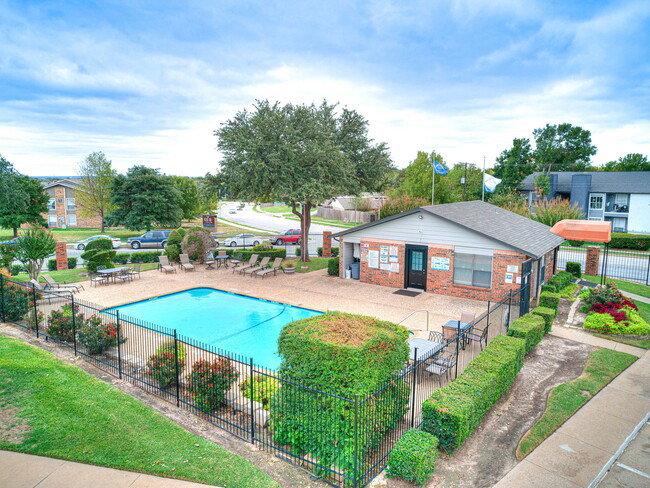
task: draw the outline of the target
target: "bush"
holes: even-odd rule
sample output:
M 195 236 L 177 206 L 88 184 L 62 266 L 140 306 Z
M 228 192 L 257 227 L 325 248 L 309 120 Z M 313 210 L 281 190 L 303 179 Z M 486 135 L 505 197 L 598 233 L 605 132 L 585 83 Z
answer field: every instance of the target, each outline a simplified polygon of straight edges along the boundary
M 646 235 L 639 235 L 619 233 L 612 233 L 609 245 L 610 248 L 638 250 L 646 251 L 650 249 L 650 236 Z
M 400 477 L 408 481 L 422 485 L 427 481 L 435 470 L 435 464 L 439 454 L 438 447 L 438 439 L 434 436 L 428 433 L 414 429 L 410 429 L 404 433 L 394 446 L 389 456 L 387 470 L 387 477 L 390 478 Z
M 547 283 L 548 284 L 544 284 L 541 286 L 541 290 L 542 294 L 544 292 L 557 293 L 558 291 L 558 289 L 556 285 L 555 284 Z
M 18 274 L 26 271 L 23 265 L 19 264 L 13 264 L 15 265 L 11 265 L 10 270 L 11 275 L 14 276 Z
M 179 228 L 170 232 L 166 242 L 166 247 L 172 245 L 176 245 L 180 249 L 181 244 L 186 233 L 185 229 Z
M 622 304 L 625 298 L 615 284 L 608 280 L 605 287 L 589 288 L 586 295 L 581 295 L 582 300 L 590 307 L 597 303 L 602 304 L 613 302 L 613 303 Z
M 6 321 L 17 322 L 23 320 L 30 310 L 30 298 L 31 292 L 25 288 L 17 284 L 7 281 L 3 279 L 2 287 L 0 290 L 0 299 L 4 305 L 4 310 Z
M 625 319 L 618 321 L 611 313 L 602 313 L 590 312 L 585 321 L 583 327 L 587 329 L 595 330 L 602 333 L 609 334 L 638 335 L 645 335 L 650 334 L 650 326 L 640 315 L 637 311 L 630 307 L 625 307 L 619 311 L 625 313 Z
M 162 343 L 158 348 L 156 352 L 158 354 L 168 352 L 174 354 L 176 349 L 178 351 L 178 355 L 180 360 L 185 361 L 187 355 L 186 350 L 182 342 L 177 342 L 177 345 L 175 347 L 175 341 L 173 338 Z
M 256 375 L 248 378 L 239 385 L 240 391 L 242 392 L 243 396 L 252 400 L 262 404 L 264 408 L 268 410 L 269 403 L 273 395 L 280 387 L 279 382 L 276 378 L 268 376 Z M 253 382 L 252 389 L 252 395 L 251 394 L 251 377 Z
M 339 257 L 333 257 L 328 260 L 328 275 L 333 276 L 338 276 L 339 274 Z
M 466 368 L 461 375 L 445 387 L 437 389 L 422 405 L 423 430 L 438 437 L 440 446 L 449 453 L 460 447 L 478 425 L 487 412 L 510 387 L 523 364 L 525 352 L 525 341 L 514 337 L 497 336 L 489 344 Z
M 80 329 L 83 325 L 85 321 L 83 314 L 75 311 L 73 318 L 73 310 L 71 304 L 64 304 L 60 310 L 53 310 L 48 318 L 48 325 L 46 330 L 49 335 L 56 340 L 69 343 L 73 343 L 74 339 L 75 329 Z
M 567 242 L 570 246 L 575 247 L 581 247 L 586 243 L 583 241 L 567 240 Z
M 274 428 L 274 441 L 282 445 L 291 445 L 292 450 L 308 454 L 324 466 L 337 466 L 351 476 L 354 469 L 355 411 L 350 402 L 336 397 L 363 399 L 383 388 L 380 394 L 376 395 L 358 411 L 359 425 L 372 425 L 357 437 L 357 452 L 364 456 L 377 447 L 384 435 L 398 424 L 406 412 L 410 388 L 406 382 L 394 380 L 393 374 L 401 369 L 408 358 L 408 331 L 402 326 L 368 317 L 334 312 L 329 312 L 322 315 L 292 322 L 282 329 L 278 342 L 278 351 L 283 359 L 279 371 L 280 376 L 287 380 L 271 399 L 270 420 Z M 313 388 L 328 394 L 305 394 L 304 387 Z
M 539 299 L 539 306 L 553 309 L 556 313 L 558 311 L 560 299 L 560 295 L 558 293 L 546 292 L 541 292 Z
M 236 381 L 239 375 L 228 358 L 221 357 L 212 361 L 204 360 L 200 360 L 194 363 L 188 381 L 188 389 L 194 400 L 194 405 L 205 411 L 211 411 L 221 406 L 224 402 L 226 392 L 230 389 L 232 384 Z
M 77 258 L 73 257 L 69 257 L 71 258 L 67 258 L 68 264 L 68 269 L 75 269 L 77 266 L 77 262 L 78 262 Z
M 131 263 L 141 263 L 156 262 L 159 256 L 163 254 L 161 251 L 149 251 L 145 252 L 131 253 Z
M 180 260 L 181 249 L 180 249 L 179 245 L 173 244 L 167 244 L 164 249 L 165 254 L 171 262 L 179 262 Z
M 260 244 L 251 248 L 251 251 L 256 253 L 268 251 L 272 251 L 275 249 L 272 245 Z
M 215 242 L 210 232 L 200 227 L 196 227 L 189 230 L 185 235 L 180 246 L 182 253 L 188 254 L 189 260 L 197 260 L 202 263 L 207 253 L 213 252 L 216 246 Z
M 67 258 L 68 265 L 68 269 L 75 269 L 77 265 L 77 258 L 73 257 L 69 257 L 71 258 Z M 47 265 L 48 271 L 56 271 L 57 268 L 56 263 L 56 259 L 49 259 Z
M 339 255 L 339 247 L 331 247 L 331 253 L 332 257 L 335 257 Z M 317 255 L 320 257 L 324 256 L 323 255 L 323 247 L 318 247 L 317 250 Z
M 158 381 L 160 388 L 164 389 L 170 386 L 176 382 L 176 363 L 175 354 L 172 352 L 161 352 L 150 356 L 146 365 L 146 374 L 150 375 L 152 378 Z M 185 361 L 179 358 L 178 360 L 179 368 L 179 372 L 185 365 Z
M 100 354 L 112 347 L 117 346 L 118 340 L 117 326 L 113 323 L 103 324 L 100 317 L 90 317 L 81 327 L 77 335 L 78 342 L 86 347 L 89 355 Z M 121 342 L 126 341 L 123 338 Z
M 233 258 L 236 256 L 240 256 L 236 259 L 243 261 L 248 261 L 252 254 L 258 254 L 259 257 L 269 257 L 272 259 L 279 258 L 277 257 L 286 258 L 286 249 L 284 248 L 278 249 L 274 249 L 266 251 L 261 251 L 255 252 L 251 250 L 218 249 L 214 251 L 214 256 L 217 256 L 219 251 L 226 251 L 227 255 Z
M 88 243 L 85 248 L 85 251 L 94 250 L 113 250 L 112 240 L 103 238 L 101 239 L 96 239 Z
M 541 316 L 544 320 L 545 328 L 544 332 L 547 333 L 551 331 L 554 317 L 556 316 L 556 311 L 550 308 L 539 306 L 530 311 L 532 312 L 530 313 Z
M 116 251 L 111 248 L 110 250 L 96 249 L 88 249 L 90 245 L 96 242 L 103 241 L 112 242 L 107 239 L 98 239 L 94 241 L 91 241 L 85 251 L 80 257 L 86 261 L 86 268 L 91 272 L 96 272 L 98 266 L 105 266 L 108 268 L 114 267 L 114 259 L 116 255 Z
M 512 322 L 508 329 L 507 336 L 524 339 L 526 347 L 525 352 L 527 353 L 536 345 L 540 342 L 544 335 L 545 331 L 545 321 L 542 316 L 535 314 L 529 313 Z
M 124 264 L 128 263 L 131 257 L 131 253 L 124 253 L 120 254 L 116 254 L 115 258 L 113 259 L 114 263 L 119 264 Z
M 294 253 L 296 257 L 300 257 L 301 255 L 301 249 L 298 245 L 298 248 L 297 246 Z
M 380 211 L 382 219 L 396 214 L 420 207 L 431 205 L 431 201 L 420 197 L 413 197 L 404 195 L 392 198 L 384 203 L 381 208 Z
M 579 278 L 582 276 L 581 267 L 581 263 L 577 262 L 567 262 L 566 265 L 566 271 L 572 274 L 575 278 Z

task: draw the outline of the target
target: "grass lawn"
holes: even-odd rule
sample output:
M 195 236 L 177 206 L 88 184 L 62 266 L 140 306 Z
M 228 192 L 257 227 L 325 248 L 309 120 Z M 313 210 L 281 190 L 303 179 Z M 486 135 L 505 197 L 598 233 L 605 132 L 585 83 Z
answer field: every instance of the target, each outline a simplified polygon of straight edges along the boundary
M 290 207 L 286 205 L 280 205 L 278 206 L 266 207 L 256 206 L 255 205 L 254 210 L 259 209 L 260 212 L 264 212 L 276 214 L 291 213 L 291 207 Z
M 0 336 L 0 404 L 8 421 L 5 432 L 0 433 L 0 449 L 10 450 L 97 465 L 201 482 L 228 487 L 279 487 L 277 483 L 249 462 L 202 438 L 190 433 L 144 404 L 76 367 L 58 359 L 50 353 L 16 339 Z
M 610 278 L 607 278 L 607 280 L 616 283 L 619 289 L 645 297 L 650 299 L 650 286 L 638 283 L 634 283 L 622 280 Z M 595 276 L 583 275 L 581 279 L 593 282 L 600 283 L 601 276 Z
M 299 273 L 306 273 L 322 269 L 327 267 L 329 258 L 323 257 L 310 257 L 310 262 L 305 263 L 298 261 L 296 265 L 295 271 Z M 302 267 L 307 265 L 308 269 L 303 270 Z M 299 259 L 298 257 L 294 259 Z
M 586 365 L 581 376 L 569 382 L 557 386 L 549 394 L 546 409 L 539 421 L 524 435 L 518 446 L 516 455 L 518 460 L 522 459 L 558 428 L 592 397 L 638 358 L 629 354 L 602 348 L 594 348 L 588 357 Z
M 95 235 L 101 234 L 101 230 L 98 228 L 79 228 L 63 229 L 56 228 L 51 229 L 56 240 L 71 243 L 79 241 Z M 106 228 L 104 234 L 114 237 L 117 237 L 124 240 L 129 237 L 142 235 L 145 231 L 131 231 L 121 228 Z M 13 231 L 6 229 L 0 229 L 0 240 L 7 240 L 13 238 Z M 22 232 L 19 229 L 19 234 Z
M 40 274 L 49 274 L 56 282 L 63 283 L 70 283 L 83 281 L 88 279 L 86 275 L 87 271 L 86 268 L 77 268 L 73 269 L 56 271 L 49 271 L 43 272 Z M 10 278 L 13 280 L 25 282 L 29 281 L 29 275 L 26 273 L 21 273 Z M 141 271 L 145 271 L 153 269 L 157 269 L 158 265 L 157 263 L 141 263 Z M 40 282 L 45 283 L 45 281 L 39 277 Z

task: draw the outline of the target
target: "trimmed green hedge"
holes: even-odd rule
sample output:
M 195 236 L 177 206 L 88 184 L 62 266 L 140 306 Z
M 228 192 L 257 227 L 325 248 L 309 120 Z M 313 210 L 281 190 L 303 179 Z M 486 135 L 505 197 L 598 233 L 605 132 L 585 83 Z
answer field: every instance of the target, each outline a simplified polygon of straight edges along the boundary
M 541 316 L 544 320 L 545 326 L 545 333 L 550 332 L 552 328 L 553 320 L 557 313 L 554 309 L 546 307 L 538 306 L 531 311 L 531 313 L 537 315 Z
M 523 365 L 525 353 L 525 341 L 514 337 L 497 336 L 489 344 L 465 369 L 461 375 L 445 387 L 437 389 L 422 405 L 423 430 L 437 436 L 442 449 L 449 453 L 455 451 L 468 438 L 487 412 L 511 386 L 517 374 Z
M 71 257 L 67 258 L 68 265 L 68 269 L 75 269 L 77 265 L 77 258 L 75 257 Z M 47 265 L 48 271 L 55 271 L 56 269 L 56 259 L 49 259 Z
M 332 257 L 337 257 L 339 254 L 339 247 L 331 247 L 331 251 Z M 323 247 L 317 247 L 317 255 L 320 257 L 324 256 L 323 255 Z
M 560 298 L 561 298 L 559 293 L 554 293 L 546 291 L 541 293 L 539 299 L 539 306 L 544 307 L 550 308 L 557 312 L 559 307 Z
M 159 259 L 157 258 L 164 253 L 161 251 L 148 251 L 144 252 L 131 253 L 130 257 L 130 263 L 142 263 L 155 262 Z
M 284 248 L 281 249 L 277 248 L 271 249 L 273 250 L 264 251 L 242 250 L 225 248 L 227 249 L 218 249 L 214 251 L 213 255 L 216 257 L 220 251 L 226 251 L 227 255 L 233 258 L 238 259 L 242 261 L 248 261 L 252 254 L 257 254 L 260 258 L 269 256 L 272 260 L 279 257 L 284 258 L 286 257 L 286 249 Z
M 571 273 L 575 278 L 580 278 L 582 275 L 581 263 L 577 262 L 567 262 L 565 267 L 567 272 Z
M 339 257 L 333 257 L 328 260 L 328 275 L 333 276 L 338 276 L 339 274 Z
M 640 250 L 650 250 L 650 236 L 618 233 L 612 233 L 609 248 Z
M 417 483 L 422 485 L 430 478 L 431 474 L 435 471 L 436 463 L 439 453 L 438 448 L 438 439 L 429 433 L 414 429 L 410 429 L 404 433 L 394 446 L 389 456 L 388 464 L 386 473 L 388 478 L 401 477 L 407 481 Z
M 536 345 L 540 342 L 544 335 L 545 331 L 545 323 L 544 318 L 536 314 L 529 313 L 514 321 L 509 327 L 507 334 L 509 336 L 524 339 L 526 344 L 526 354 Z
M 544 292 L 556 293 L 558 292 L 558 288 L 555 284 L 547 283 L 548 284 L 544 284 L 541 286 L 541 290 L 542 294 Z

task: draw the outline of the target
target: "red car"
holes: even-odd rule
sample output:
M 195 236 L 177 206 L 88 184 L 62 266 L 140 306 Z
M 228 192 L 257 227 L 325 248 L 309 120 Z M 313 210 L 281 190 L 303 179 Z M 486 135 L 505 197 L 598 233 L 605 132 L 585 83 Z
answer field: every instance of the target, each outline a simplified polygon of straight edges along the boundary
M 299 245 L 301 240 L 301 229 L 291 229 L 282 234 L 270 237 L 271 244 L 276 245 L 282 245 L 286 243 Z

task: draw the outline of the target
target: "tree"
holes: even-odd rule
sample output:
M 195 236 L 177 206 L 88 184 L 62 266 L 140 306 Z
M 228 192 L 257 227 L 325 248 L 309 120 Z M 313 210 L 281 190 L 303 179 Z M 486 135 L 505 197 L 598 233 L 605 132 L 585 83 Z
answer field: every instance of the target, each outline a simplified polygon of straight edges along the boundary
M 585 171 L 590 169 L 592 156 L 596 154 L 597 148 L 592 144 L 590 131 L 581 128 L 567 123 L 556 125 L 547 125 L 543 128 L 538 128 L 533 131 L 536 146 L 534 154 L 536 169 L 547 173 L 551 171 Z
M 489 199 L 490 204 L 500 207 L 523 216 L 530 217 L 530 210 L 524 198 L 516 191 L 512 190 L 507 192 L 494 192 Z
M 42 215 L 48 212 L 47 204 L 49 197 L 40 182 L 28 176 L 18 173 L 8 161 L 0 155 L 0 227 L 12 229 L 15 238 L 18 234 L 18 229 L 23 224 L 47 225 Z
M 136 165 L 129 169 L 126 175 L 120 175 L 116 176 L 111 187 L 111 204 L 115 206 L 115 210 L 108 215 L 107 220 L 111 225 L 123 225 L 130 230 L 150 230 L 155 227 L 179 227 L 182 215 L 181 205 L 182 197 L 169 176 L 163 175 L 157 170 L 140 165 Z
M 426 200 L 431 203 L 432 186 L 433 166 L 436 161 L 444 167 L 448 169 L 443 160 L 442 156 L 434 150 L 429 154 L 419 151 L 417 157 L 405 168 L 403 182 L 394 193 L 397 195 L 405 195 L 414 198 L 421 198 Z M 435 174 L 435 203 L 447 203 L 451 201 L 450 198 L 449 187 L 446 180 L 447 177 L 439 174 Z
M 52 236 L 52 232 L 40 226 L 36 226 L 27 230 L 16 243 L 16 259 L 21 262 L 28 272 L 31 279 L 38 281 L 38 277 L 44 261 L 49 256 L 55 252 L 56 246 L 56 242 Z
M 530 144 L 530 140 L 526 138 L 514 138 L 512 148 L 503 151 L 497 159 L 494 168 L 494 176 L 502 180 L 502 181 L 497 187 L 496 193 L 506 193 L 516 189 L 524 178 L 534 172 L 535 168 L 532 149 Z
M 79 165 L 77 173 L 81 178 L 78 189 L 75 194 L 79 207 L 80 215 L 84 217 L 91 217 L 98 216 L 101 220 L 101 233 L 103 234 L 105 230 L 105 224 L 104 219 L 114 208 L 111 199 L 111 189 L 113 181 L 117 173 L 112 167 L 112 162 L 106 158 L 105 153 L 101 152 L 94 152 L 87 156 Z
M 277 102 L 272 104 L 266 101 L 257 101 L 252 112 L 244 110 L 236 114 L 234 118 L 222 124 L 215 134 L 219 139 L 218 148 L 223 154 L 220 177 L 232 195 L 240 199 L 267 201 L 281 200 L 291 207 L 292 213 L 300 218 L 302 235 L 301 244 L 301 261 L 308 261 L 307 238 L 311 222 L 311 210 L 317 204 L 342 193 L 355 193 L 373 187 L 385 166 L 385 145 L 373 146 L 367 135 L 367 122 L 353 111 L 345 110 L 343 116 L 336 118 L 335 107 L 325 101 L 320 105 L 281 105 Z
M 382 205 L 381 210 L 381 218 L 385 218 L 393 215 L 420 207 L 430 205 L 430 199 L 426 199 L 419 197 L 413 197 L 406 195 L 400 195 L 392 198 Z
M 632 153 L 620 158 L 616 161 L 611 161 L 605 164 L 603 168 L 606 171 L 650 171 L 650 162 L 647 157 L 639 153 Z
M 479 200 L 482 198 L 483 182 L 483 171 L 471 163 L 457 163 L 449 172 L 443 181 L 447 186 L 447 197 L 449 202 L 453 202 Z M 435 192 L 438 193 L 438 187 Z M 465 183 L 462 182 L 464 177 Z
M 179 192 L 181 196 L 181 203 L 180 203 L 183 219 L 190 220 L 196 217 L 201 210 L 201 201 L 199 195 L 199 188 L 196 182 L 192 178 L 181 176 L 171 176 L 175 187 Z
M 560 221 L 566 219 L 578 219 L 582 218 L 582 211 L 577 203 L 572 204 L 569 200 L 557 197 L 550 200 L 544 199 L 534 202 L 531 208 L 531 218 L 546 225 L 551 226 Z

